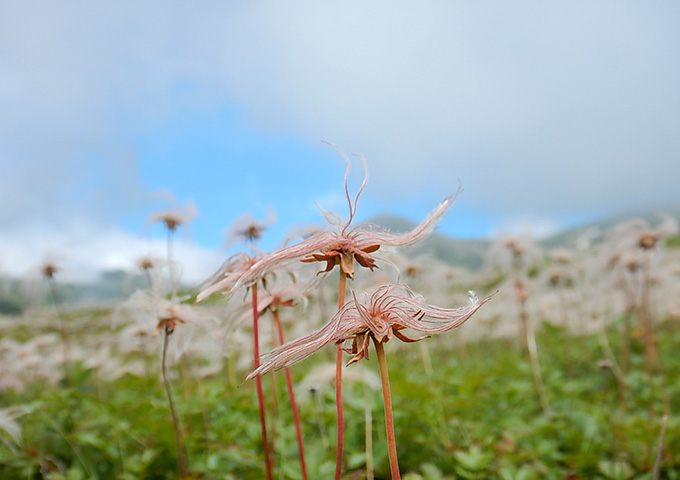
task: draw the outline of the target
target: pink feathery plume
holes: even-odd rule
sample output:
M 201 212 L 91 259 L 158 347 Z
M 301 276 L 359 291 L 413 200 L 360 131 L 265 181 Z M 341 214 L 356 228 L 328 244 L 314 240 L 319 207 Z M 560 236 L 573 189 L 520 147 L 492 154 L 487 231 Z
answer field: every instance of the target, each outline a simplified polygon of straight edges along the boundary
M 298 260 L 305 262 L 324 261 L 328 264 L 323 272 L 330 272 L 337 264 L 349 278 L 354 278 L 354 260 L 361 266 L 372 270 L 377 267 L 374 263 L 380 258 L 372 254 L 384 246 L 406 246 L 422 240 L 434 231 L 435 227 L 453 203 L 460 190 L 447 198 L 427 216 L 425 220 L 409 232 L 402 234 L 393 233 L 368 223 L 361 224 L 353 228 L 349 228 L 356 211 L 356 205 L 368 177 L 367 169 L 365 180 L 352 203 L 347 186 L 349 167 L 349 160 L 346 156 L 348 167 L 345 177 L 345 191 L 350 213 L 349 219 L 343 226 L 336 216 L 323 212 L 329 222 L 337 225 L 337 231 L 328 230 L 319 232 L 298 243 L 264 256 L 242 275 L 233 287 L 235 289 L 249 283 L 277 264 Z
M 264 254 L 258 253 L 251 255 L 246 252 L 238 252 L 227 259 L 218 270 L 218 271 L 209 278 L 204 284 L 203 290 L 197 296 L 196 301 L 199 302 L 216 292 L 221 291 L 231 292 L 240 279 Z M 243 284 L 245 285 L 251 284 L 250 282 Z
M 189 200 L 184 206 L 178 203 L 174 196 L 169 192 L 164 190 L 152 194 L 156 197 L 164 199 L 169 204 L 170 208 L 155 212 L 149 215 L 147 222 L 148 225 L 157 222 L 163 222 L 167 229 L 172 231 L 176 230 L 177 226 L 185 224 L 194 219 L 198 216 L 198 211 L 195 205 Z
M 248 375 L 247 379 L 294 364 L 303 360 L 330 343 L 338 344 L 350 340 L 354 340 L 352 351 L 355 355 L 350 363 L 367 357 L 368 338 L 372 337 L 383 343 L 389 341 L 393 336 L 404 342 L 412 342 L 421 340 L 432 334 L 442 333 L 460 326 L 491 298 L 490 296 L 480 300 L 474 292 L 470 292 L 470 305 L 453 309 L 441 308 L 427 304 L 422 296 L 414 294 L 407 285 L 400 284 L 382 286 L 370 295 L 366 294 L 362 303 L 355 298 L 344 305 L 325 326 L 314 332 L 278 347 L 264 356 L 262 365 Z M 409 338 L 400 331 L 406 328 L 426 334 L 426 336 L 418 338 Z

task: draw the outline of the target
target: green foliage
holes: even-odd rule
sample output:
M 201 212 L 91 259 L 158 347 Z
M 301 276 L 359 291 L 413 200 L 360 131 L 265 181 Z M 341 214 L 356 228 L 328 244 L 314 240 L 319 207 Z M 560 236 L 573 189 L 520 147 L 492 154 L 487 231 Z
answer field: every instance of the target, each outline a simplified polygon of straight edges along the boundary
M 465 479 L 520 480 L 587 478 L 606 480 L 651 478 L 660 433 L 662 381 L 651 384 L 643 366 L 643 349 L 632 349 L 625 411 L 620 408 L 617 386 L 610 370 L 597 366 L 603 355 L 596 337 L 573 337 L 560 328 L 546 326 L 539 336 L 545 385 L 553 415 L 546 419 L 535 396 L 528 360 L 507 340 L 486 340 L 455 348 L 449 343 L 430 342 L 430 356 L 435 367 L 431 377 L 426 374 L 419 348 L 390 342 L 386 349 L 390 369 L 398 452 L 403 478 L 410 480 L 442 480 Z M 167 403 L 157 371 L 153 373 L 149 377 L 126 374 L 114 380 L 104 380 L 95 369 L 73 364 L 61 385 L 32 384 L 21 394 L 8 390 L 0 391 L 0 408 L 24 405 L 27 412 L 16 419 L 23 431 L 19 443 L 0 442 L 0 478 L 68 480 L 113 478 L 126 480 L 178 478 L 176 446 Z M 193 478 L 220 479 L 262 479 L 264 475 L 257 406 L 252 382 L 232 389 L 222 373 L 203 378 L 177 376 L 172 382 Z M 389 478 L 381 394 L 349 381 L 344 386 L 346 429 L 345 470 L 348 476 L 365 471 L 364 418 L 367 400 L 372 410 L 374 478 Z M 316 392 L 318 403 L 301 391 L 299 400 L 309 478 L 331 478 L 334 470 L 335 404 L 331 387 Z M 671 411 L 661 458 L 660 479 L 680 478 L 680 404 L 680 369 L 676 358 L 680 343 L 680 327 L 668 323 L 658 332 L 660 352 L 665 369 Z M 293 422 L 281 373 L 263 381 L 271 423 L 278 479 L 300 479 Z M 294 381 L 299 382 L 309 369 L 324 359 L 320 355 L 292 368 Z M 608 333 L 613 347 L 618 352 L 617 329 Z M 320 424 L 331 445 L 322 444 Z M 364 366 L 376 369 L 374 356 Z
M 665 245 L 668 249 L 669 248 L 675 249 L 680 248 L 680 234 L 678 234 L 670 237 L 665 240 Z

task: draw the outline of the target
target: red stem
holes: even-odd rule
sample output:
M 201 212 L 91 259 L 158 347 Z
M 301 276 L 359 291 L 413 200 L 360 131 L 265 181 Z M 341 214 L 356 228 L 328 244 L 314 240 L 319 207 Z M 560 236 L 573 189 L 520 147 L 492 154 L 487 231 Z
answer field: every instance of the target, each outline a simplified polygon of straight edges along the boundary
M 180 476 L 183 478 L 188 476 L 188 469 L 185 457 L 181 430 L 178 417 L 175 408 L 171 387 L 167 378 L 166 363 L 166 358 L 169 336 L 168 326 L 166 325 L 164 329 L 164 340 L 162 354 L 162 361 L 161 365 L 162 369 L 162 376 L 168 399 L 176 438 L 176 444 L 178 455 L 178 463 L 180 471 Z
M 296 432 L 299 455 L 301 466 L 302 476 L 304 480 L 307 480 L 307 474 L 304 456 L 304 451 L 302 434 L 301 430 L 299 414 L 295 398 L 291 375 L 289 367 L 285 367 L 285 373 L 289 398 L 293 414 Z M 278 313 L 278 311 L 272 310 L 272 313 L 275 319 L 280 344 L 284 345 L 284 337 L 281 322 Z
M 261 375 L 256 375 L 256 383 L 262 434 L 263 447 L 268 480 L 272 480 L 272 472 L 267 435 L 265 413 L 264 399 L 262 386 Z M 259 337 L 258 326 L 259 314 L 257 302 L 257 284 L 251 285 L 252 299 L 253 323 L 254 347 L 254 368 L 256 369 L 260 366 L 259 357 Z
M 342 467 L 344 436 L 344 415 L 342 399 L 342 343 L 337 345 L 336 356 L 336 393 L 337 425 L 338 434 L 337 442 L 336 463 L 335 480 L 340 480 Z M 344 302 L 346 282 L 346 274 L 340 269 L 338 310 L 344 306 Z
M 392 407 L 389 379 L 386 357 L 382 343 L 373 338 L 380 370 L 383 394 L 388 450 L 392 480 L 400 480 L 400 475 L 397 454 Z

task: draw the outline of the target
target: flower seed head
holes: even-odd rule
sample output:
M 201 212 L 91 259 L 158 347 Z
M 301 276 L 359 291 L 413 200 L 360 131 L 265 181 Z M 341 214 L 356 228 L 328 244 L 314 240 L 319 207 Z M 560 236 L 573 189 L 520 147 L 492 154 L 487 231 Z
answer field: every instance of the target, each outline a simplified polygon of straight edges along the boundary
M 326 325 L 317 331 L 281 346 L 267 354 L 261 366 L 250 374 L 249 378 L 299 362 L 329 344 L 341 344 L 351 340 L 351 347 L 345 351 L 352 354 L 349 364 L 368 357 L 368 344 L 371 339 L 383 343 L 395 338 L 408 343 L 422 340 L 433 334 L 441 333 L 459 327 L 491 297 L 487 297 L 480 301 L 475 293 L 471 292 L 469 305 L 454 309 L 447 309 L 428 305 L 422 296 L 414 294 L 407 285 L 400 284 L 382 286 L 359 301 L 356 296 L 344 305 Z M 426 335 L 414 338 L 403 333 L 406 328 Z

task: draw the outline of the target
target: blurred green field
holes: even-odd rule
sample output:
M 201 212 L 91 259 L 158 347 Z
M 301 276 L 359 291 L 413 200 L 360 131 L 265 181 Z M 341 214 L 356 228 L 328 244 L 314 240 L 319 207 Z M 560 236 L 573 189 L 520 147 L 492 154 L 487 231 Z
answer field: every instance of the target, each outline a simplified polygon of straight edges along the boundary
M 659 478 L 680 478 L 680 382 L 680 325 L 675 321 L 659 325 L 657 335 L 665 376 L 647 377 L 644 366 L 644 349 L 640 338 L 633 338 L 625 410 L 620 403 L 615 377 L 606 363 L 599 334 L 577 335 L 547 324 L 538 333 L 544 384 L 553 415 L 545 417 L 535 394 L 529 362 L 512 338 L 461 341 L 456 334 L 425 340 L 433 369 L 430 374 L 421 347 L 390 342 L 386 347 L 390 370 L 400 466 L 405 479 L 651 479 L 657 453 L 663 413 L 662 389 L 670 399 L 670 413 L 662 446 Z M 112 321 L 112 310 L 72 310 L 68 316 L 73 361 L 57 381 L 37 378 L 14 389 L 6 385 L 0 394 L 3 424 L 0 430 L 0 477 L 4 479 L 155 479 L 178 478 L 176 447 L 167 402 L 159 375 L 160 352 L 121 350 L 117 339 L 125 327 Z M 234 356 L 225 358 L 221 368 L 206 372 L 203 359 L 185 354 L 172 363 L 173 385 L 191 471 L 195 478 L 234 479 L 264 479 L 254 381 L 239 385 L 247 372 L 240 369 Z M 309 478 L 332 478 L 334 467 L 335 409 L 332 375 L 324 373 L 334 353 L 329 349 L 292 368 L 301 412 Z M 377 367 L 374 359 L 348 367 L 344 389 L 346 425 L 345 478 L 365 478 L 366 410 L 370 408 L 375 479 L 389 478 L 381 394 L 375 383 Z M 276 457 L 275 478 L 300 479 L 293 423 L 281 372 L 264 377 L 265 396 L 273 421 L 270 426 Z M 42 337 L 43 360 L 60 370 L 56 320 L 45 315 L 3 322 L 3 354 L 7 360 L 10 342 L 24 346 Z M 118 375 L 89 358 L 76 359 L 78 347 L 88 348 L 91 356 L 106 349 L 107 358 L 121 357 L 116 364 L 137 363 L 140 369 Z M 605 331 L 613 351 L 619 352 L 623 318 L 613 321 Z M 12 412 L 21 434 L 12 438 L 6 422 Z M 171 339 L 175 340 L 188 332 L 178 329 Z

